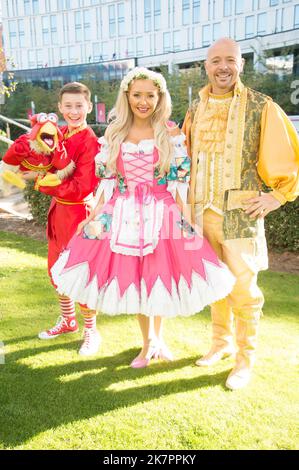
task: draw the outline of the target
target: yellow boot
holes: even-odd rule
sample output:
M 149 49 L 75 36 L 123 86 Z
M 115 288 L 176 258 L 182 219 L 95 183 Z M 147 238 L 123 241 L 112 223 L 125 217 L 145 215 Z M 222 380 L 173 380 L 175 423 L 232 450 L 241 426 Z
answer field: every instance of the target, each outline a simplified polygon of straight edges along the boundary
M 236 316 L 236 339 L 239 349 L 236 358 L 236 362 L 235 366 L 229 375 L 226 382 L 226 387 L 232 390 L 237 390 L 243 388 L 249 383 L 254 362 L 255 362 L 255 356 L 257 341 L 258 317 L 250 319 L 244 319 Z
M 204 356 L 196 361 L 196 365 L 201 366 L 211 366 L 213 365 L 225 357 L 235 354 L 235 349 L 233 343 L 233 317 L 231 308 L 228 304 L 228 300 L 226 298 L 215 303 L 211 307 L 212 331 L 212 346 L 209 352 Z

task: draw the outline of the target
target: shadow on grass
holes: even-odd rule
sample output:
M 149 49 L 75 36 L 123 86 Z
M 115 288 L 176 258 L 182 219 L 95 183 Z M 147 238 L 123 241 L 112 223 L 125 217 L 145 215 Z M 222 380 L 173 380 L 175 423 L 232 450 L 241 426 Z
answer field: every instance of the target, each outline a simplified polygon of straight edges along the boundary
M 91 418 L 120 408 L 124 408 L 170 395 L 211 385 L 218 385 L 224 383 L 228 371 L 212 375 L 202 375 L 188 379 L 181 379 L 164 381 L 160 383 L 138 386 L 123 390 L 113 390 L 113 386 L 117 386 L 123 382 L 148 377 L 165 372 L 170 372 L 194 364 L 197 357 L 190 357 L 178 360 L 171 363 L 160 362 L 153 362 L 148 368 L 135 370 L 128 365 L 137 352 L 137 349 L 126 350 L 116 355 L 98 358 L 89 358 L 83 361 L 78 355 L 78 362 L 59 365 L 48 366 L 41 368 L 31 368 L 17 361 L 39 354 L 54 351 L 62 347 L 77 348 L 79 342 L 73 341 L 68 343 L 49 345 L 34 349 L 30 348 L 17 351 L 6 355 L 6 364 L 1 366 L 2 384 L 0 392 L 1 414 L 1 426 L 0 435 L 4 448 L 13 447 L 23 444 L 38 434 L 72 422 Z M 75 376 L 81 373 L 85 374 L 79 378 Z M 18 340 L 25 340 L 30 338 L 25 337 Z
M 11 249 L 25 253 L 30 254 L 36 255 L 42 257 L 47 257 L 47 242 L 40 241 L 25 237 L 9 232 L 4 232 L 0 231 L 0 247 L 4 248 Z

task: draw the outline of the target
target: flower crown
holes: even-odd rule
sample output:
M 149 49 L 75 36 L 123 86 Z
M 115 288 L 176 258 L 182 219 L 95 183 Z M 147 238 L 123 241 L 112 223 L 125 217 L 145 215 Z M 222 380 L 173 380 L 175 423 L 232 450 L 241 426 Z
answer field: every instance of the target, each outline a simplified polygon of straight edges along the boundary
M 159 89 L 160 93 L 165 93 L 167 89 L 166 81 L 163 76 L 159 73 L 155 72 L 144 67 L 136 67 L 130 71 L 123 79 L 121 83 L 120 87 L 124 92 L 128 91 L 129 86 L 133 80 L 138 79 L 147 79 L 152 80 Z

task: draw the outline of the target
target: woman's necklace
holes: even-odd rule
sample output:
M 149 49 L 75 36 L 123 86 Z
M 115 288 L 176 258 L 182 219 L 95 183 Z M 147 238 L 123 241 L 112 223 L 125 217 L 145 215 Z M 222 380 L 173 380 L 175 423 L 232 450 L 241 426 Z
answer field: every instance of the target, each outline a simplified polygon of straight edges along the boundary
M 69 138 L 83 130 L 87 127 L 87 124 L 85 123 L 83 124 L 77 128 L 72 131 L 68 132 L 64 135 L 64 138 L 65 140 Z

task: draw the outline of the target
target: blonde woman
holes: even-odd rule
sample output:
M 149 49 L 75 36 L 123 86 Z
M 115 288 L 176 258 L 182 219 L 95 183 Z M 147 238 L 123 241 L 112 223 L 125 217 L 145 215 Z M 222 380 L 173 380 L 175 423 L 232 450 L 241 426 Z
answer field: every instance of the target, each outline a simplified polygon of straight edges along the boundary
M 190 162 L 184 143 L 185 137 L 169 120 L 171 112 L 171 101 L 163 75 L 143 68 L 135 68 L 122 80 L 116 104 L 111 113 L 112 120 L 103 137 L 99 139 L 102 148 L 96 158 L 97 175 L 102 179 L 97 194 L 98 203 L 88 218 L 79 225 L 77 232 L 52 269 L 53 278 L 59 292 L 79 302 L 87 308 L 111 315 L 122 314 L 137 314 L 143 339 L 143 348 L 130 365 L 134 368 L 146 367 L 152 358 L 173 359 L 163 340 L 161 333 L 162 317 L 186 316 L 194 314 L 207 305 L 226 296 L 233 287 L 234 279 L 225 265 L 220 262 L 206 240 L 199 237 L 183 217 L 181 209 L 186 202 L 190 172 Z

